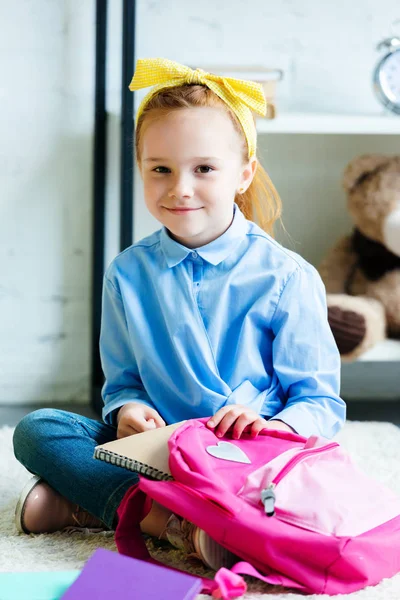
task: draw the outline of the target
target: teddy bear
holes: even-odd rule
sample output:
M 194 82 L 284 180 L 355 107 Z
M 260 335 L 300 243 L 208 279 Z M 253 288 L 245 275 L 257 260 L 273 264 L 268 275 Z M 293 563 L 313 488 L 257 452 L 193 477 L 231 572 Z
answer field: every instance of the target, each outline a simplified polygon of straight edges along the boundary
M 400 339 L 400 156 L 387 156 L 379 154 L 364 154 L 353 159 L 345 168 L 342 184 L 346 193 L 348 209 L 354 223 L 353 232 L 341 238 L 327 254 L 317 268 L 326 287 L 329 323 L 343 362 L 350 362 L 386 338 Z

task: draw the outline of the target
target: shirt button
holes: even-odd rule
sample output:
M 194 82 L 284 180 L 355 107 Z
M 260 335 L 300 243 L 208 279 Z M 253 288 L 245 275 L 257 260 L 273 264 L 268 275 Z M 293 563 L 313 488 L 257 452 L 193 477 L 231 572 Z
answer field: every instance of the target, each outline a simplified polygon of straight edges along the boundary
M 191 254 L 192 258 L 197 258 L 198 255 L 197 252 L 192 252 Z

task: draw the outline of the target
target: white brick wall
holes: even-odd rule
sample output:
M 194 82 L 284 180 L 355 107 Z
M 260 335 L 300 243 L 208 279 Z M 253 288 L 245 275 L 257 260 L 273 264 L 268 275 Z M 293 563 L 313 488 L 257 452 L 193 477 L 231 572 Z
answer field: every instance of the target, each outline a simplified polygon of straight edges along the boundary
M 0 292 L 0 403 L 7 404 L 38 402 L 87 401 L 89 388 L 90 262 L 94 60 L 94 0 L 0 0 L 0 129 L 0 243 L 1 269 Z M 255 0 L 247 3 L 237 0 L 137 0 L 137 57 L 164 56 L 183 63 L 197 65 L 219 63 L 241 64 L 256 63 L 284 69 L 285 77 L 278 95 L 280 108 L 289 110 L 378 113 L 382 110 L 372 94 L 371 74 L 378 57 L 375 47 L 380 40 L 395 32 L 390 23 L 399 17 L 397 0 L 383 0 L 378 7 L 371 0 L 349 3 L 345 0 L 329 3 L 314 0 L 270 2 Z M 122 0 L 110 0 L 109 109 L 115 113 L 119 111 L 120 46 L 121 26 L 118 18 Z M 138 196 L 135 208 L 135 241 L 159 227 L 159 223 L 147 215 L 142 201 Z M 118 199 L 119 182 L 114 178 L 108 185 L 109 212 L 114 225 L 117 221 L 110 205 Z M 119 120 L 111 118 L 114 130 L 115 153 L 119 152 L 117 136 Z M 108 232 L 108 259 L 115 253 L 116 246 Z M 110 161 L 113 174 L 118 175 L 118 162 L 114 153 Z
M 5 404 L 85 398 L 88 392 L 89 338 L 89 298 L 93 114 L 94 46 L 94 2 L 30 0 L 11 2 L 0 2 L 0 103 L 0 194 L 1 210 L 0 227 L 1 269 L 0 294 L 0 402 Z

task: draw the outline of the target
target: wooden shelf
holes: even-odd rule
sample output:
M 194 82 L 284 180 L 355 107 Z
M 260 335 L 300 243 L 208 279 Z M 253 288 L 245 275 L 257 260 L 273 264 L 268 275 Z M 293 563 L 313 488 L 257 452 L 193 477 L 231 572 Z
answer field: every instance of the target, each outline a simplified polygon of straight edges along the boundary
M 365 362 L 379 362 L 383 361 L 388 362 L 400 361 L 400 341 L 397 340 L 387 339 L 360 356 L 357 360 Z M 399 367 L 399 394 L 400 392 L 400 365 Z
M 278 111 L 275 119 L 265 119 L 257 117 L 256 121 L 258 134 L 277 133 L 327 134 L 394 135 L 400 135 L 400 116 L 390 114 L 374 115 L 352 114 L 299 113 L 281 113 Z

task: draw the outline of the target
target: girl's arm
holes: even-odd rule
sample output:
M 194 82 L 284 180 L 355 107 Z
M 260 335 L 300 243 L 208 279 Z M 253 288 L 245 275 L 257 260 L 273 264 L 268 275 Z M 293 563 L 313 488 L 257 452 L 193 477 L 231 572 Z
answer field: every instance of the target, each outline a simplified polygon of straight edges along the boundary
M 129 336 L 124 307 L 121 295 L 115 284 L 105 274 L 103 282 L 102 309 L 100 341 L 100 352 L 102 368 L 105 376 L 105 382 L 102 389 L 102 396 L 104 403 L 102 416 L 105 423 L 117 425 L 116 418 L 119 408 L 129 402 L 140 402 L 151 408 L 155 408 L 142 383 Z
M 313 266 L 303 261 L 288 278 L 284 286 L 272 319 L 272 327 L 275 337 L 273 344 L 273 366 L 287 399 L 285 408 L 273 417 L 286 423 L 298 433 L 306 437 L 315 434 L 330 438 L 338 432 L 344 423 L 346 415 L 346 404 L 339 396 L 340 386 L 340 356 L 328 322 L 325 289 L 319 274 Z

